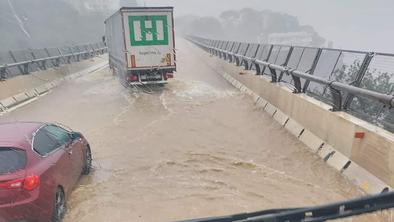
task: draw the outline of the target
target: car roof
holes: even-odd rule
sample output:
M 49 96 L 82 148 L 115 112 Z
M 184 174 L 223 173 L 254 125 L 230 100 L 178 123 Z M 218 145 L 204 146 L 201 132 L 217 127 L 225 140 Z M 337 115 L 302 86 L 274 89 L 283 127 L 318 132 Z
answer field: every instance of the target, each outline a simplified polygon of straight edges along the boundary
M 37 131 L 40 127 L 41 127 L 46 124 L 45 123 L 39 122 L 11 122 L 7 123 L 0 123 L 0 147 L 12 147 L 24 149 L 28 149 L 32 146 L 30 146 L 32 138 L 33 133 Z

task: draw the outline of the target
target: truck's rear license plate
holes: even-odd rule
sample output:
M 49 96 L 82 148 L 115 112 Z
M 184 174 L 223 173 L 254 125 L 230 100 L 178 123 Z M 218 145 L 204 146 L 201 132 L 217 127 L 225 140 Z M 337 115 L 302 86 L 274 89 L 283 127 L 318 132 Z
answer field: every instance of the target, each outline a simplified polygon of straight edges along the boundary
M 153 80 L 162 80 L 162 76 L 160 74 L 156 74 L 154 75 L 141 75 L 141 80 L 148 80 L 146 81 Z

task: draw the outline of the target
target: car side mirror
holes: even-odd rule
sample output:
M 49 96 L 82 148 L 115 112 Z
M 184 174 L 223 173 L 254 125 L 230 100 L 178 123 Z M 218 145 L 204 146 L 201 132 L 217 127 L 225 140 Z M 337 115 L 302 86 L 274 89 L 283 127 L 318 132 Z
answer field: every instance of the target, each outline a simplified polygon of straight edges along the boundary
M 70 136 L 72 140 L 77 140 L 81 138 L 82 138 L 82 134 L 78 132 L 72 132 L 71 131 Z

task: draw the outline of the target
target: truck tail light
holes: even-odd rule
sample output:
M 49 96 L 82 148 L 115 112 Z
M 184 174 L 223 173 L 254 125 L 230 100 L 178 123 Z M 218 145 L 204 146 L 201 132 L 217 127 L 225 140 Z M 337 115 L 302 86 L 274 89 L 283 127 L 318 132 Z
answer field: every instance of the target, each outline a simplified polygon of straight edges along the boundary
M 172 61 L 171 62 L 172 58 L 171 60 L 171 55 L 169 52 L 166 56 L 167 65 L 170 66 Z
M 134 82 L 138 81 L 139 79 L 138 75 L 137 74 L 133 74 L 129 76 L 128 79 L 129 81 Z
M 20 179 L 4 182 L 0 182 L 0 189 L 10 190 L 13 189 L 17 189 L 22 188 L 28 191 L 31 191 L 37 188 L 40 184 L 40 177 L 38 176 L 28 176 L 24 179 Z
M 136 60 L 135 55 L 131 55 L 131 67 L 134 68 L 136 67 Z
M 167 79 L 174 78 L 174 74 L 172 73 L 166 73 L 166 77 Z

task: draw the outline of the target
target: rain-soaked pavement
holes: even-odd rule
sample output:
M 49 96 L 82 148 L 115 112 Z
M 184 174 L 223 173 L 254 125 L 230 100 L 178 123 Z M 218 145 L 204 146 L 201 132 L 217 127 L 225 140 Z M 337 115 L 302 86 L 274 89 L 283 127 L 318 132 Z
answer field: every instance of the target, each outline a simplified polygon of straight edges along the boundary
M 209 58 L 200 50 L 184 40 L 178 40 L 178 72 L 175 79 L 163 88 L 151 89 L 144 92 L 123 88 L 107 68 L 68 82 L 55 89 L 49 94 L 34 102 L 0 118 L 0 121 L 29 120 L 60 122 L 84 133 L 90 142 L 94 157 L 94 172 L 89 176 L 83 177 L 68 200 L 68 211 L 65 222 L 99 222 L 146 221 L 159 222 L 218 215 L 222 215 L 280 207 L 295 207 L 327 203 L 361 195 L 354 186 L 326 164 L 263 112 L 257 110 L 250 98 L 238 92 L 223 79 L 212 65 L 213 58 Z M 377 221 L 379 216 L 366 217 L 361 221 Z M 207 59 L 212 60 L 208 66 Z

